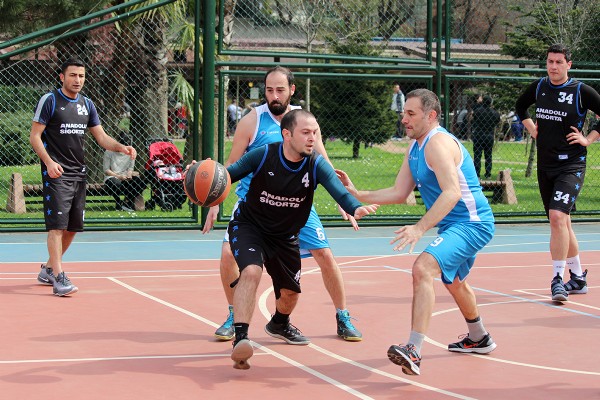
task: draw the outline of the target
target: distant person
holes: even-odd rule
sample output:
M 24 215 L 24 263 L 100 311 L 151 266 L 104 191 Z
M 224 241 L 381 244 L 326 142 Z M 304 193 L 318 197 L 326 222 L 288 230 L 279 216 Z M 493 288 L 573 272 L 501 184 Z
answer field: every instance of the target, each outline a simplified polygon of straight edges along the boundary
M 62 267 L 62 257 L 71 244 L 77 232 L 83 231 L 84 223 L 86 188 L 86 166 L 84 160 L 85 133 L 88 129 L 98 144 L 105 149 L 122 153 L 134 160 L 137 154 L 133 147 L 121 144 L 106 134 L 100 123 L 97 111 L 92 101 L 80 93 L 85 82 L 86 74 L 85 64 L 80 59 L 72 58 L 64 62 L 61 67 L 60 78 L 62 87 L 44 95 L 38 102 L 33 119 L 30 135 L 31 145 L 41 161 L 45 225 L 48 232 L 47 243 L 49 257 L 47 263 L 42 265 L 37 279 L 41 283 L 53 286 L 53 293 L 58 296 L 64 296 L 76 293 L 79 289 L 69 280 Z
M 228 119 L 228 123 L 227 136 L 234 136 L 238 121 L 241 119 L 242 113 L 242 108 L 237 105 L 237 101 L 234 97 L 231 104 L 227 107 Z
M 492 165 L 492 155 L 495 139 L 495 131 L 500 121 L 500 115 L 496 110 L 492 108 L 492 98 L 489 96 L 484 96 L 481 105 L 474 109 L 472 119 L 472 130 L 471 137 L 473 141 L 473 151 L 474 155 L 473 160 L 477 176 L 480 177 L 481 163 L 482 152 L 485 157 L 485 178 L 488 179 L 491 177 Z
M 582 269 L 579 256 L 579 245 L 573 229 L 570 213 L 576 210 L 576 201 L 583 186 L 586 171 L 587 147 L 599 138 L 598 123 L 586 138 L 581 131 L 584 126 L 587 110 L 600 114 L 600 94 L 590 86 L 568 77 L 568 72 L 572 65 L 571 52 L 567 47 L 561 44 L 554 44 L 548 48 L 546 63 L 548 76 L 537 80 L 528 86 L 517 100 L 515 109 L 525 128 L 536 141 L 537 153 L 537 177 L 539 190 L 546 214 L 550 222 L 550 251 L 553 268 L 551 286 L 551 296 L 554 301 L 567 301 L 569 293 L 587 293 L 587 271 Z M 527 110 L 535 102 L 536 123 L 534 123 Z M 571 280 L 563 284 L 564 272 L 568 265 Z
M 405 96 L 401 90 L 399 83 L 394 83 L 393 88 L 393 92 L 391 104 L 390 109 L 395 112 L 397 117 L 396 124 L 396 131 L 393 137 L 397 140 L 403 138 L 403 131 L 402 120 L 404 113 Z
M 135 210 L 135 200 L 144 190 L 146 186 L 145 182 L 140 176 L 138 171 L 134 171 L 135 161 L 128 156 L 122 153 L 106 150 L 103 159 L 103 168 L 105 176 L 104 180 L 107 191 L 112 195 L 115 200 L 115 209 L 131 212 Z M 131 146 L 131 137 L 125 133 L 120 133 L 118 142 L 126 146 Z M 124 196 L 123 200 L 120 196 Z

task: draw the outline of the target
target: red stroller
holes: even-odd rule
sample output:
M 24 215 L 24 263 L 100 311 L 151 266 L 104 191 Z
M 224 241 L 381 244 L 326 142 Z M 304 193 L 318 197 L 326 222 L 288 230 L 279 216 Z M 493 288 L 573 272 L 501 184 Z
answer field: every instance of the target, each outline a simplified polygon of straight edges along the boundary
M 172 211 L 176 208 L 181 208 L 187 197 L 184 190 L 183 183 L 183 158 L 177 147 L 167 139 L 159 139 L 150 143 L 149 148 L 149 158 L 145 165 L 147 180 L 150 186 L 151 193 L 151 197 L 145 204 L 146 210 L 152 210 L 157 205 L 164 211 Z

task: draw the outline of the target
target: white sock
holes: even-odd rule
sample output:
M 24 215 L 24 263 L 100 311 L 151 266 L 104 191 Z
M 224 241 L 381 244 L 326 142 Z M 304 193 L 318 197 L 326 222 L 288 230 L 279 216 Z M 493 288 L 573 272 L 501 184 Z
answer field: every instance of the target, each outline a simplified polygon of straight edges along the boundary
M 558 274 L 563 278 L 564 276 L 566 261 L 562 260 L 553 260 L 553 277 L 554 277 Z
M 583 273 L 580 261 L 579 255 L 575 255 L 577 256 L 571 257 L 566 259 L 566 264 L 573 274 L 579 275 L 580 277 Z

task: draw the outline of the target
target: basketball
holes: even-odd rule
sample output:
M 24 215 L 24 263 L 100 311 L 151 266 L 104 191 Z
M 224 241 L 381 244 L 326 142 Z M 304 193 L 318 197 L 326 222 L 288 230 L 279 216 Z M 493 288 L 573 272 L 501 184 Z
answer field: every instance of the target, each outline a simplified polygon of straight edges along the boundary
M 213 160 L 203 160 L 203 161 L 193 164 L 185 174 L 183 183 L 185 192 L 191 202 L 203 207 L 211 207 L 222 203 L 226 198 L 230 190 L 231 184 L 231 179 L 229 173 L 223 165 Z

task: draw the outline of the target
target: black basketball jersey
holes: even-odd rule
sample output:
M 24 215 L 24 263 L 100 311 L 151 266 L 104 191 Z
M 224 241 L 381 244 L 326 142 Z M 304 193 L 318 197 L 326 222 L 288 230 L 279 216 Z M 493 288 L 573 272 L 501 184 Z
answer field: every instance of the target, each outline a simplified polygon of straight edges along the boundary
M 308 219 L 313 201 L 314 191 L 316 186 L 315 167 L 317 159 L 322 156 L 315 153 L 296 164 L 285 159 L 283 155 L 283 146 L 280 141 L 266 146 L 267 150 L 261 165 L 254 173 L 248 191 L 243 201 L 241 202 L 234 218 L 243 221 L 247 221 L 257 226 L 265 233 L 278 236 L 290 236 L 298 233 Z
M 56 90 L 45 95 L 38 103 L 33 120 L 46 125 L 42 137 L 46 150 L 52 159 L 63 167 L 62 179 L 69 180 L 85 180 L 86 172 L 84 160 L 84 154 L 85 132 L 88 126 L 92 127 L 99 124 L 96 111 L 91 101 L 82 95 L 78 95 L 76 99 L 71 99 L 64 96 L 60 90 Z M 41 163 L 43 177 L 47 176 L 45 163 Z
M 538 128 L 537 144 L 538 154 L 538 168 L 545 170 L 559 168 L 565 165 L 584 162 L 587 152 L 586 147 L 578 144 L 570 145 L 565 137 L 572 132 L 571 125 L 582 131 L 587 111 L 581 105 L 581 87 L 583 83 L 570 78 L 564 85 L 554 86 L 547 77 L 541 79 L 538 84 L 536 94 L 536 107 L 535 111 Z

